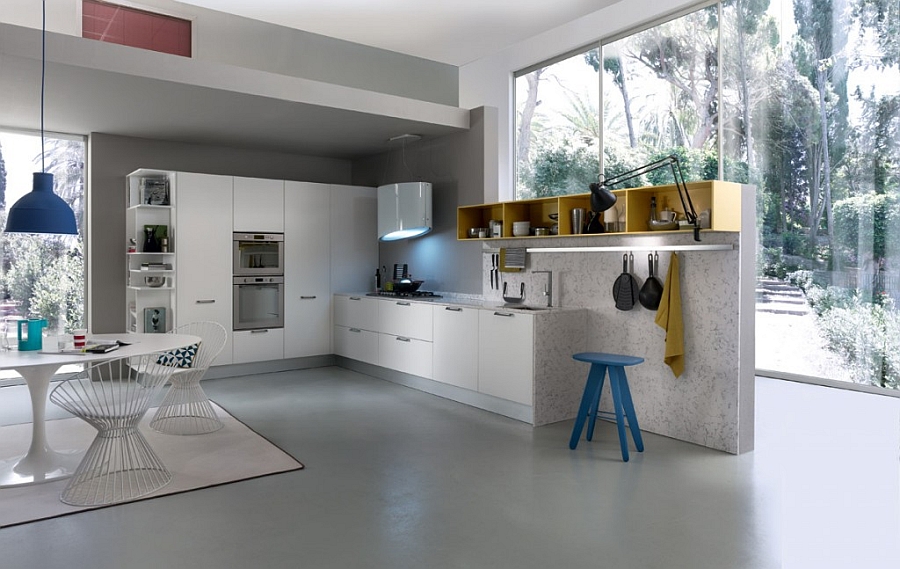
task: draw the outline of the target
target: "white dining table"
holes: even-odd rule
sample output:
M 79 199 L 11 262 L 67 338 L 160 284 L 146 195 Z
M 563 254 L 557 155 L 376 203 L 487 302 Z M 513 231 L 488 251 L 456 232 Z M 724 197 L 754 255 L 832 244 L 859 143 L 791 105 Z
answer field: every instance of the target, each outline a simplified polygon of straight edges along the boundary
M 183 334 L 97 334 L 88 336 L 88 343 L 113 343 L 119 340 L 128 344 L 105 354 L 58 352 L 56 338 L 45 338 L 43 350 L 37 351 L 0 351 L 0 369 L 13 369 L 23 377 L 29 390 L 33 414 L 31 443 L 26 454 L 9 458 L 0 457 L 0 488 L 38 484 L 70 477 L 74 472 L 86 449 L 55 450 L 50 447 L 46 435 L 46 409 L 51 379 L 60 367 L 67 364 L 81 364 L 166 351 L 188 346 L 200 341 L 200 337 Z

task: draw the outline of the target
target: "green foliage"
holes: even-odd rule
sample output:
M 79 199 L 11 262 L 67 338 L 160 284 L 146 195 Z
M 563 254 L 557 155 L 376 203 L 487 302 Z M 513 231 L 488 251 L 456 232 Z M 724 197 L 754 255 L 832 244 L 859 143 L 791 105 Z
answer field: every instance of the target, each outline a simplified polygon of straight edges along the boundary
M 888 243 L 896 240 L 900 231 L 900 201 L 896 193 L 884 194 L 868 193 L 836 202 L 834 208 L 836 243 L 847 260 L 855 264 L 860 265 L 867 260 L 859 256 L 871 252 L 873 262 L 876 268 L 881 265 L 887 254 Z
M 530 178 L 526 183 L 533 193 L 530 197 L 542 197 L 580 193 L 585 193 L 589 191 L 589 184 L 598 180 L 599 160 L 596 150 L 582 147 L 573 147 L 566 142 L 563 146 L 552 148 L 541 148 L 532 163 L 532 170 Z
M 829 299 L 834 305 L 821 311 L 817 324 L 834 353 L 841 354 L 848 364 L 854 382 L 896 389 L 900 387 L 900 312 L 889 306 L 864 302 L 857 294 L 849 298 L 836 296 Z
M 30 317 L 46 319 L 52 331 L 60 322 L 69 329 L 82 327 L 84 314 L 84 267 L 81 241 L 72 238 L 22 234 L 4 234 L 4 249 L 8 257 L 8 267 L 0 281 L 9 300 L 18 304 L 20 314 Z

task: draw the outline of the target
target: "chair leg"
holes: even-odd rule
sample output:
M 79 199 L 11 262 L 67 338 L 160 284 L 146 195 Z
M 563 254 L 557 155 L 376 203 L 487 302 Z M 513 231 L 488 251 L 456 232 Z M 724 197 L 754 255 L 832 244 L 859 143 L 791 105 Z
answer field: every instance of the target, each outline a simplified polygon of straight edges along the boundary
M 634 407 L 632 398 L 624 370 L 622 370 L 622 378 L 620 391 L 622 396 L 622 402 L 625 414 L 628 420 L 628 425 L 630 429 L 638 452 L 643 452 L 644 447 L 640 430 Z
M 612 366 L 610 369 L 610 384 L 613 400 L 613 405 L 615 412 L 617 429 L 619 438 L 623 461 L 629 462 L 629 454 L 624 422 L 621 389 L 620 387 L 623 371 L 621 367 Z
M 597 387 L 600 380 L 603 376 L 595 372 L 595 366 L 592 365 L 591 369 L 588 375 L 585 388 L 569 444 L 570 448 L 574 450 L 576 448 L 591 407 L 596 400 L 595 395 L 597 391 Z
M 595 396 L 593 398 L 589 412 L 589 419 L 586 437 L 586 440 L 592 441 L 595 424 L 599 410 L 599 405 L 605 378 L 607 371 L 607 366 L 604 364 L 592 364 L 590 373 L 596 373 L 600 376 Z
M 200 386 L 199 381 L 177 382 L 173 380 L 172 384 L 150 423 L 152 429 L 161 433 L 177 435 L 193 435 L 210 433 L 221 429 L 224 425 L 219 419 L 207 396 Z

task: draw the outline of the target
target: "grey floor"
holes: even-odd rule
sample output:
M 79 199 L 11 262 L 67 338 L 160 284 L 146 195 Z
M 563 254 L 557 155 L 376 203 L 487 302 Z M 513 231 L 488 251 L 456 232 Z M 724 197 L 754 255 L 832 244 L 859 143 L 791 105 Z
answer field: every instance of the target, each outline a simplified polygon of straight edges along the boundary
M 184 494 L 148 500 L 0 530 L 0 568 L 40 568 L 516 568 L 897 568 L 900 558 L 900 399 L 765 379 L 757 380 L 757 449 L 737 457 L 645 432 L 646 451 L 622 463 L 613 425 L 601 423 L 593 442 L 568 450 L 571 421 L 537 428 L 337 367 L 205 381 L 207 393 L 231 413 L 306 464 L 306 469 Z M 31 412 L 22 406 L 24 387 L 0 389 L 0 422 L 13 423 Z

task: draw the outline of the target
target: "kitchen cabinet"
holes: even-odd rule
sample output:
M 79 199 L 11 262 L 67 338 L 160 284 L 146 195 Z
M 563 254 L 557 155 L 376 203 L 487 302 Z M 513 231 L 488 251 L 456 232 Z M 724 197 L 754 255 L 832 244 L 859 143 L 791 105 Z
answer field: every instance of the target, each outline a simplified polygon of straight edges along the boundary
M 222 325 L 228 333 L 226 344 L 213 364 L 220 365 L 232 363 L 233 334 L 232 239 L 231 223 L 232 217 L 232 193 L 233 177 L 192 173 L 177 173 L 179 192 L 178 198 L 179 252 L 176 266 L 179 277 L 179 286 L 176 293 L 179 325 L 200 321 L 214 321 Z
M 590 209 L 590 193 L 578 194 L 509 202 L 463 206 L 458 208 L 457 240 L 482 239 L 468 237 L 467 230 L 474 227 L 487 228 L 490 220 L 500 220 L 502 224 L 502 238 L 507 239 L 513 238 L 513 223 L 517 221 L 529 221 L 531 227 L 549 227 L 558 222 L 559 236 L 590 236 L 586 234 L 576 235 L 571 223 L 571 211 L 576 208 Z M 625 219 L 625 226 L 617 234 L 663 234 L 677 232 L 678 229 L 667 231 L 651 231 L 648 225 L 652 198 L 660 211 L 666 204 L 683 219 L 684 213 L 676 186 L 672 184 L 613 190 L 617 200 L 616 207 L 619 219 Z M 710 230 L 737 232 L 741 230 L 741 184 L 719 181 L 687 182 L 686 189 L 698 214 L 708 209 L 710 213 Z M 522 239 L 551 239 L 555 236 L 532 237 Z
M 266 232 L 271 233 L 284 233 L 284 181 L 280 180 L 234 177 L 233 196 L 233 230 L 254 233 Z
M 433 375 L 432 352 L 433 324 L 433 311 L 431 305 L 400 300 L 385 300 L 377 301 L 378 309 L 379 355 L 379 366 L 430 379 Z
M 480 309 L 468 307 L 435 305 L 433 309 L 433 380 L 475 391 L 478 386 L 479 320 Z
M 234 331 L 233 336 L 233 364 L 284 359 L 284 330 L 280 327 L 279 328 L 265 329 Z
M 331 241 L 331 284 L 333 293 L 353 293 L 374 290 L 374 277 L 378 262 L 377 213 L 376 188 L 339 185 L 331 185 L 330 229 Z
M 484 309 L 479 312 L 479 323 L 478 330 L 480 346 L 478 356 L 478 391 L 482 393 L 530 406 L 533 405 L 534 367 L 534 316 L 530 314 L 515 313 L 510 311 Z
M 133 172 L 126 177 L 127 199 L 125 241 L 128 245 L 126 251 L 126 312 L 125 329 L 130 332 L 167 332 L 174 327 L 176 314 L 175 225 L 175 196 L 177 183 L 174 172 L 142 169 Z M 151 234 L 148 243 L 148 228 Z
M 351 296 L 339 295 L 334 297 L 333 305 L 334 309 L 333 345 L 335 354 L 344 357 L 361 361 L 375 365 L 379 363 L 379 335 L 377 331 L 379 303 L 377 299 L 360 296 Z
M 286 181 L 285 186 L 284 205 L 285 261 L 285 291 L 284 358 L 306 357 L 333 353 L 332 342 L 330 215 L 322 215 L 330 210 L 330 185 L 323 184 Z

